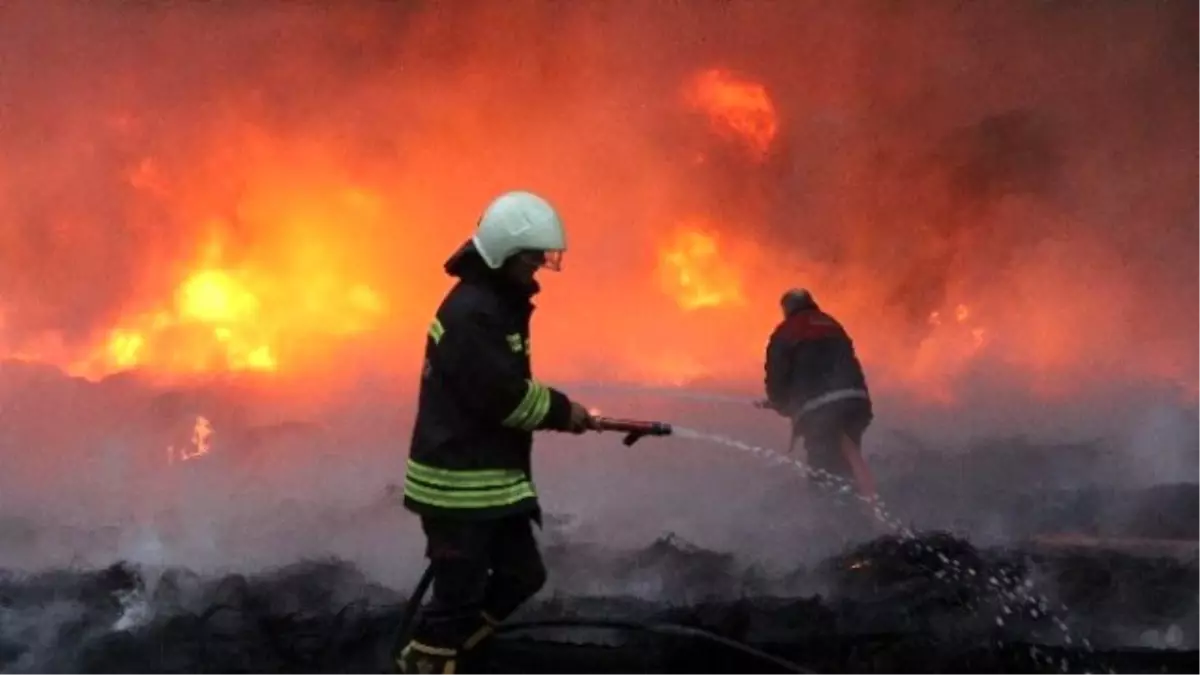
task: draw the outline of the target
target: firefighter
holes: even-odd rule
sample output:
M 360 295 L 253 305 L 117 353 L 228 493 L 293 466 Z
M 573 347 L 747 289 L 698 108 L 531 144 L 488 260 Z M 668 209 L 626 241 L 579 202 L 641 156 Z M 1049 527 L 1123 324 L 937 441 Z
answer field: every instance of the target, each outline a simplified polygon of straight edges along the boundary
M 810 468 L 828 472 L 856 486 L 860 497 L 876 497 L 874 480 L 861 455 L 862 437 L 873 418 L 872 404 L 864 373 L 848 334 L 834 318 L 822 311 L 808 290 L 792 288 L 780 298 L 784 318 L 770 336 L 765 359 L 765 383 L 767 398 L 763 405 L 790 419 L 792 424 L 791 448 L 802 438 Z
M 395 657 L 399 672 L 455 672 L 462 654 L 478 646 L 494 628 L 543 586 L 546 574 L 533 531 L 533 523 L 541 524 L 540 508 L 530 472 L 533 431 L 550 430 L 580 434 L 596 426 L 587 408 L 532 377 L 530 359 L 531 298 L 540 290 L 534 275 L 543 268 L 559 271 L 566 244 L 564 228 L 557 212 L 545 199 L 528 192 L 510 192 L 497 197 L 484 211 L 473 237 L 450 257 L 443 268 L 458 280 L 441 303 L 430 326 L 404 488 L 404 506 L 420 517 L 433 576 L 433 593 L 409 641 Z

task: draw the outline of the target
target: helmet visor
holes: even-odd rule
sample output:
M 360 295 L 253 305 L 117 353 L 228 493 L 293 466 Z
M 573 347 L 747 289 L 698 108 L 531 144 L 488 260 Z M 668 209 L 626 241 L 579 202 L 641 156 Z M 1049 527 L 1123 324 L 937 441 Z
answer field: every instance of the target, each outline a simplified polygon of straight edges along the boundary
M 555 271 L 560 271 L 562 266 L 563 251 L 559 250 L 546 251 L 540 250 L 523 250 L 518 255 L 518 259 L 533 268 L 545 268 Z
M 545 251 L 541 266 L 554 271 L 559 271 L 562 269 L 563 251 L 559 250 L 554 251 Z

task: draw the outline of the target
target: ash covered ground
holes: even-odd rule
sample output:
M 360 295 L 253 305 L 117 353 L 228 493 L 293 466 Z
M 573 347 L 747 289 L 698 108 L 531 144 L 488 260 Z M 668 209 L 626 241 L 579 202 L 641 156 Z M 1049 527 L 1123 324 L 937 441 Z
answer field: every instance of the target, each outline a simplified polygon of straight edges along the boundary
M 966 419 L 975 432 L 894 404 L 868 434 L 866 448 L 893 516 L 920 533 L 915 542 L 888 535 L 847 540 L 836 503 L 793 473 L 721 446 L 677 438 L 649 439 L 627 449 L 616 436 L 542 437 L 535 468 L 548 515 L 542 536 L 552 582 L 514 621 L 596 619 L 699 627 L 822 672 L 1140 670 L 1194 671 L 1197 659 L 1197 561 L 1196 410 L 1143 392 L 1125 415 L 1098 415 L 1083 437 L 1062 430 L 1077 423 L 1068 408 L 1026 417 L 1025 435 Z M 27 459 L 6 473 L 0 527 L 0 656 L 5 670 L 115 672 L 378 671 L 423 566 L 418 525 L 396 502 L 410 415 L 387 402 L 404 398 L 384 386 L 368 387 L 328 415 L 305 417 L 228 384 L 164 391 L 125 376 L 91 384 L 40 366 L 4 364 L 6 418 L 0 434 L 7 457 L 25 447 Z M 619 628 L 530 626 L 499 637 L 484 668 L 495 671 L 723 672 L 777 667 L 705 640 Z M 672 400 L 664 394 L 595 388 L 590 397 L 608 413 L 632 412 L 782 450 L 786 429 L 778 418 L 731 403 Z M 200 410 L 209 424 L 208 453 L 181 461 L 166 449 L 189 447 Z M 35 447 L 58 447 L 58 461 L 39 463 Z M 1106 410 L 1098 398 L 1084 408 Z

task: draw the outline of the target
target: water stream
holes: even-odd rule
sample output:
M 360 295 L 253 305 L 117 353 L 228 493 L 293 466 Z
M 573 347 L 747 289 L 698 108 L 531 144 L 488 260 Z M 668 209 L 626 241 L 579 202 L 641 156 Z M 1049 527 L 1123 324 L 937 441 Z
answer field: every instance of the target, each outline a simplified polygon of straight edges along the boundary
M 826 493 L 840 499 L 856 499 L 889 531 L 923 551 L 936 556 L 943 568 L 933 575 L 949 583 L 960 582 L 971 583 L 982 571 L 928 548 L 918 537 L 918 533 L 891 514 L 881 497 L 861 497 L 852 483 L 840 476 L 809 466 L 803 461 L 780 452 L 721 435 L 681 426 L 673 425 L 674 437 L 711 443 L 749 455 L 775 466 L 787 466 L 810 480 Z M 1024 614 L 1035 620 L 1050 620 L 1058 630 L 1065 645 L 1071 646 L 1077 643 L 1064 618 L 1070 610 L 1063 604 L 1054 609 L 1045 594 L 1038 593 L 1032 580 L 1019 578 L 1005 571 L 999 571 L 985 581 L 1001 602 L 993 619 L 997 626 L 1002 628 L 1016 616 Z M 756 401 L 753 397 L 694 391 L 671 387 L 653 387 L 628 384 L 591 382 L 574 384 L 570 390 L 603 390 L 663 396 L 688 401 L 699 401 L 750 406 Z M 1065 658 L 1057 659 L 1032 646 L 1029 654 L 1033 661 L 1070 673 L 1071 665 Z M 1093 651 L 1088 639 L 1082 639 L 1079 644 L 1089 653 Z

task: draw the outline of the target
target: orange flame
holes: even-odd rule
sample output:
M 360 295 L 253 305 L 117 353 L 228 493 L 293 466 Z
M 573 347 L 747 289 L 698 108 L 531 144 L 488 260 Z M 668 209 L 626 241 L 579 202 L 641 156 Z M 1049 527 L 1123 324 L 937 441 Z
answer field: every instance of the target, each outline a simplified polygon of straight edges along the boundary
M 1195 395 L 1195 304 L 1183 273 L 1133 268 L 1124 247 L 1087 234 L 1102 211 L 1031 194 L 992 204 L 993 187 L 1023 189 L 1010 173 L 1088 167 L 1072 190 L 1135 195 L 1124 168 L 1112 174 L 1079 144 L 1031 127 L 1030 137 L 973 117 L 988 107 L 933 109 L 920 127 L 869 139 L 852 128 L 898 120 L 929 83 L 905 80 L 867 101 L 853 77 L 864 55 L 855 45 L 823 62 L 769 63 L 787 44 L 733 56 L 770 67 L 770 83 L 699 60 L 668 88 L 666 105 L 645 105 L 647 88 L 661 86 L 661 72 L 631 73 L 606 59 L 611 40 L 585 40 L 578 59 L 547 51 L 554 68 L 539 68 L 494 29 L 496 18 L 515 30 L 527 24 L 506 6 L 477 15 L 427 14 L 398 42 L 373 11 L 307 14 L 267 58 L 246 58 L 283 17 L 246 18 L 246 30 L 222 31 L 222 49 L 190 41 L 201 15 L 113 14 L 127 45 L 111 60 L 92 13 L 34 12 L 2 29 L 62 38 L 0 44 L 27 50 L 78 40 L 70 60 L 27 58 L 28 73 L 14 81 L 25 105 L 0 131 L 14 161 L 0 160 L 0 355 L 53 363 L 76 375 L 99 377 L 130 368 L 168 382 L 236 370 L 307 395 L 370 370 L 415 371 L 428 320 L 449 282 L 439 264 L 468 234 L 487 198 L 519 186 L 545 193 L 564 213 L 578 267 L 547 279 L 537 333 L 545 337 L 536 368 L 549 377 L 749 381 L 760 376 L 763 339 L 778 319 L 777 297 L 786 287 L 805 284 L 852 333 L 872 380 L 915 393 L 950 393 L 984 363 L 1073 391 L 1080 376 L 1176 378 Z M 1175 230 L 1186 195 L 1180 186 L 1147 197 L 1143 238 L 1164 252 L 1177 235 L 1157 239 L 1152 229 Z M 826 142 L 806 144 L 804 167 L 777 163 L 785 132 Z M 469 36 L 453 65 L 422 56 L 445 41 L 446 32 Z M 1152 166 L 1176 151 L 1166 141 L 1144 139 Z M 187 88 L 154 61 L 196 68 Z M 944 292 L 962 295 L 931 316 L 924 303 Z M 678 229 L 648 242 L 644 223 L 678 224 Z M 1023 161 L 1025 141 L 1058 159 Z M 793 130 L 782 116 L 803 100 L 805 115 Z M 701 170 L 687 161 L 707 149 L 721 154 Z M 606 346 L 580 358 L 581 340 Z M 95 79 L 94 68 L 113 86 L 76 86 Z M 674 127 L 689 120 L 701 142 Z M 708 47 L 678 57 L 704 59 Z
M 343 287 L 317 279 L 298 280 L 257 279 L 251 274 L 223 268 L 202 268 L 188 276 L 177 288 L 172 308 L 132 316 L 111 331 L 103 352 L 90 365 L 106 371 L 146 366 L 164 373 L 195 373 L 216 370 L 273 372 L 279 368 L 279 353 L 289 341 L 317 335 L 346 335 L 364 331 L 382 310 L 382 299 L 366 285 Z
M 740 273 L 722 256 L 717 235 L 704 229 L 689 229 L 682 229 L 660 255 L 659 272 L 664 289 L 685 310 L 741 304 L 743 300 Z
M 73 361 L 70 370 L 75 376 L 98 377 L 118 370 L 143 369 L 170 376 L 227 371 L 259 372 L 263 375 L 300 367 L 305 358 L 324 358 L 337 342 L 378 328 L 387 304 L 381 292 L 361 279 L 362 261 L 353 257 L 354 246 L 340 226 L 378 219 L 379 198 L 359 188 L 327 183 L 312 191 L 301 191 L 301 186 L 315 181 L 313 175 L 298 175 L 293 185 L 281 160 L 270 157 L 268 164 L 244 168 L 258 190 L 248 191 L 238 204 L 235 223 L 217 216 L 202 220 L 210 241 L 184 273 L 172 275 L 178 282 L 169 301 L 152 301 L 126 310 L 95 349 Z M 192 219 L 210 197 L 203 187 L 173 185 L 153 162 L 145 159 L 130 175 L 131 184 L 165 201 L 185 219 Z M 234 246 L 239 227 L 254 232 L 254 246 Z M 247 152 L 252 158 L 266 142 L 252 135 Z M 319 172 L 316 180 L 332 180 Z

